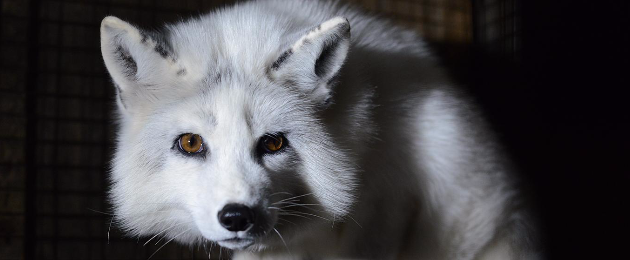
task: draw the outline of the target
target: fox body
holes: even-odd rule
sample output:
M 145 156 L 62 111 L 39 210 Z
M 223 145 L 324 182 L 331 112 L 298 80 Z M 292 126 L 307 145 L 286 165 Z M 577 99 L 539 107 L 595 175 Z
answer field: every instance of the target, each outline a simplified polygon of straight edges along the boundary
M 110 194 L 117 223 L 130 234 L 138 236 L 163 236 L 186 245 L 214 244 L 234 250 L 236 259 L 372 258 L 379 259 L 536 259 L 532 238 L 533 229 L 513 173 L 475 107 L 454 86 L 418 35 L 336 2 L 300 1 L 258 1 L 237 4 L 190 20 L 168 25 L 160 32 L 143 31 L 115 17 L 105 17 L 101 27 L 101 47 L 104 60 L 116 87 L 119 119 L 117 145 L 112 165 Z

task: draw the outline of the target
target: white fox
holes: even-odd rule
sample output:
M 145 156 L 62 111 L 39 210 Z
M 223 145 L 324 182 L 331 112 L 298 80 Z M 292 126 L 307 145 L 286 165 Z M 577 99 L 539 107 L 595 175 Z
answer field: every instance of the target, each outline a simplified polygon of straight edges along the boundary
M 244 2 L 197 18 L 165 26 L 162 32 L 143 31 L 115 17 L 105 17 L 100 28 L 102 56 L 116 87 L 119 118 L 117 145 L 111 172 L 111 198 L 117 223 L 131 235 L 151 237 L 160 236 L 188 245 L 217 245 L 233 250 L 236 259 L 538 259 L 534 228 L 513 172 L 474 106 L 458 91 L 418 35 L 335 1 L 275 1 Z

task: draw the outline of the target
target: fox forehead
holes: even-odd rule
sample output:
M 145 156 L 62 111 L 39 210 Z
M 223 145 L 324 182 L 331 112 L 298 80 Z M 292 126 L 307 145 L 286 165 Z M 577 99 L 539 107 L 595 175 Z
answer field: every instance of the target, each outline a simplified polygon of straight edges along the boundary
M 219 69 L 242 72 L 252 75 L 258 75 L 262 76 L 266 69 L 289 44 L 297 39 L 298 33 L 303 33 L 303 29 L 298 28 L 293 21 L 281 21 L 277 19 L 254 17 L 248 17 L 240 15 L 222 15 L 218 13 L 168 27 L 171 41 L 174 51 L 179 58 L 193 67 L 199 68 L 200 72 L 215 71 Z
M 238 129 L 247 129 L 251 135 L 260 135 L 266 132 L 285 131 L 294 125 L 292 118 L 303 118 L 307 116 L 308 106 L 301 102 L 301 98 L 287 89 L 277 86 L 265 84 L 249 84 L 244 81 L 225 79 L 224 81 L 210 86 L 206 86 L 187 97 L 161 107 L 159 112 L 155 113 L 156 117 L 167 117 L 171 123 L 167 125 L 175 124 L 179 127 L 190 131 L 197 130 L 209 131 L 222 130 L 230 131 Z

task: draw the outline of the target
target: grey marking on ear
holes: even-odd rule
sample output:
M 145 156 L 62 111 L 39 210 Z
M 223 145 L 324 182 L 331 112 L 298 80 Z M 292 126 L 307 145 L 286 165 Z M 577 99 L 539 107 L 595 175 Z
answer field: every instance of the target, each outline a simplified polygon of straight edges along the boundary
M 162 58 L 166 58 L 170 55 L 169 54 L 165 48 L 159 44 L 156 44 L 156 45 L 154 49 Z
M 218 73 L 214 76 L 213 82 L 214 81 L 216 83 L 217 83 L 221 82 L 222 78 L 222 74 L 220 72 Z
M 174 62 L 176 60 L 173 56 L 173 50 L 168 39 L 168 30 L 164 29 L 153 31 L 140 31 L 142 37 L 141 42 L 146 45 L 149 40 L 150 39 L 154 41 L 155 43 L 154 51 L 158 53 L 162 57 L 166 59 L 170 57 Z
M 321 31 L 322 29 L 322 24 L 320 24 L 318 25 L 307 33 L 317 32 L 315 31 Z
M 124 69 L 123 73 L 128 77 L 133 77 L 136 75 L 137 71 L 137 64 L 129 52 L 121 46 L 117 46 L 116 50 L 116 54 L 119 60 L 122 62 Z
M 299 85 L 294 79 L 290 78 L 288 80 L 287 78 L 285 82 L 286 86 L 290 87 L 294 87 L 298 85 Z
M 178 71 L 177 72 L 177 76 L 183 76 L 187 74 L 187 70 L 184 68 L 183 68 Z
M 273 63 L 271 68 L 274 70 L 278 70 L 281 65 L 287 60 L 287 58 L 291 56 L 292 52 L 291 48 L 280 55 L 278 59 Z
M 322 30 L 321 29 L 321 24 L 318 25 L 309 30 L 307 33 L 308 34 Z
M 149 37 L 145 32 L 141 32 L 142 40 L 141 38 L 141 43 L 146 45 L 149 38 Z
M 217 84 L 221 82 L 223 75 L 221 72 L 212 72 L 208 73 L 204 80 L 204 82 L 205 82 L 211 85 Z

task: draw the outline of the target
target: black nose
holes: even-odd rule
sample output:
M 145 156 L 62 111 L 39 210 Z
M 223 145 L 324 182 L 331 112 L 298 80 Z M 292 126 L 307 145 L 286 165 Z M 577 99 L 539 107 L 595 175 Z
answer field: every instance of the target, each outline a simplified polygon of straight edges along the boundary
M 225 228 L 230 231 L 244 231 L 250 228 L 254 224 L 255 216 L 252 210 L 248 207 L 244 205 L 240 204 L 227 204 L 218 214 L 218 218 L 221 225 Z

